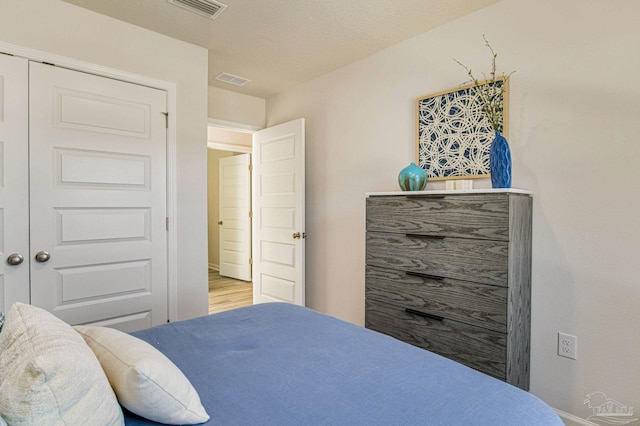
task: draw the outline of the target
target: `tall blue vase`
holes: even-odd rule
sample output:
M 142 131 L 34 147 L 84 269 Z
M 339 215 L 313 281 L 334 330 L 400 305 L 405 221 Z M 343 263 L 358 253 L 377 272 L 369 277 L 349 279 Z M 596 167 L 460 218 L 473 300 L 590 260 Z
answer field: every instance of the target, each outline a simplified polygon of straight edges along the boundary
M 511 156 L 508 143 L 505 137 L 497 130 L 494 140 L 491 143 L 489 156 L 490 162 L 490 170 L 492 186 L 494 188 L 511 188 L 512 169 L 511 164 Z
M 398 178 L 399 185 L 403 191 L 418 191 L 422 190 L 426 187 L 427 181 L 427 174 L 425 170 L 421 167 L 412 162 L 409 166 L 400 171 Z

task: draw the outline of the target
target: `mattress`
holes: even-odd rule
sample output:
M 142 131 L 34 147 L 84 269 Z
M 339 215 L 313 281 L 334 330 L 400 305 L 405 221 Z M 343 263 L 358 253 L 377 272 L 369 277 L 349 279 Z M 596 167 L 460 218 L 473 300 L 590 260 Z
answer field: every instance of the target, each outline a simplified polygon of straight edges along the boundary
M 292 304 L 266 303 L 189 320 L 166 324 L 132 333 L 160 350 L 182 370 L 198 392 L 203 404 L 211 418 L 205 425 L 395 425 L 418 424 L 441 425 L 564 425 L 553 410 L 536 396 L 443 357 L 376 332 Z M 125 412 L 125 425 L 151 425 L 155 423 Z

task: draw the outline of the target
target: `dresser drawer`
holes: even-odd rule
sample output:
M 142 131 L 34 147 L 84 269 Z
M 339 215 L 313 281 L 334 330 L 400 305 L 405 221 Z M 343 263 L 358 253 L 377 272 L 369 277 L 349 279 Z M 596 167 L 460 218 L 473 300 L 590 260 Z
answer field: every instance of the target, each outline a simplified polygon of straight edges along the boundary
M 368 299 L 366 303 L 366 315 L 365 324 L 367 328 L 386 334 L 410 344 L 423 348 L 461 363 L 502 380 L 506 380 L 506 335 L 504 334 L 455 321 L 433 319 L 407 312 L 403 309 L 396 306 Z
M 366 239 L 366 265 L 385 267 L 399 270 L 423 273 L 437 276 L 501 286 L 507 286 L 508 280 L 508 259 L 509 243 L 505 241 L 479 240 L 459 238 L 421 236 L 410 234 L 401 234 L 382 232 L 367 232 Z
M 395 305 L 403 309 L 408 308 L 413 309 L 447 319 L 454 320 L 504 333 L 507 333 L 507 289 L 503 287 L 425 276 L 421 274 L 415 275 L 392 269 L 367 266 L 366 271 L 366 298 Z
M 509 196 L 505 194 L 457 195 L 381 196 L 374 196 L 367 198 L 366 207 L 366 227 L 368 231 L 381 231 L 403 233 L 415 233 L 456 237 L 500 240 L 505 241 L 509 240 Z

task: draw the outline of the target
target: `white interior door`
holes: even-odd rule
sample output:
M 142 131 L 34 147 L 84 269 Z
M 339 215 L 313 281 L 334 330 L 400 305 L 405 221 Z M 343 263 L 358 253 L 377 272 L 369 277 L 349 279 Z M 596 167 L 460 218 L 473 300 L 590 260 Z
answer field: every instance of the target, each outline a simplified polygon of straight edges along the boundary
M 219 159 L 219 235 L 220 257 L 219 261 L 220 275 L 251 282 L 251 175 L 250 171 L 251 159 L 250 154 L 241 154 Z
M 29 304 L 29 251 L 28 242 L 29 228 L 28 163 L 28 63 L 26 59 L 0 54 L 0 310 L 6 312 L 14 300 Z
M 30 126 L 31 278 L 31 302 L 50 311 L 69 323 L 107 325 L 129 331 L 167 322 L 166 173 L 166 92 L 120 81 L 32 62 L 30 66 L 29 101 Z
M 305 256 L 305 152 L 305 119 L 299 119 L 254 133 L 253 144 L 253 283 L 254 303 L 278 301 L 305 306 L 304 260 Z

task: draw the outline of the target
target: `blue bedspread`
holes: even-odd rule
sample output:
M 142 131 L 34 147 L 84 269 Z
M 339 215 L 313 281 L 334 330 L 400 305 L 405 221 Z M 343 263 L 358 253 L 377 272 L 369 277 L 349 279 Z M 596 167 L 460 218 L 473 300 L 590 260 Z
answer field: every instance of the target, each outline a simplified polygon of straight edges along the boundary
M 442 357 L 370 330 L 303 308 L 288 304 L 267 303 L 185 321 L 172 323 L 133 333 L 159 349 L 179 367 L 193 384 L 211 418 L 207 425 L 542 425 L 562 425 L 561 420 L 547 405 L 533 395 Z M 127 414 L 126 425 L 150 425 L 155 423 Z

